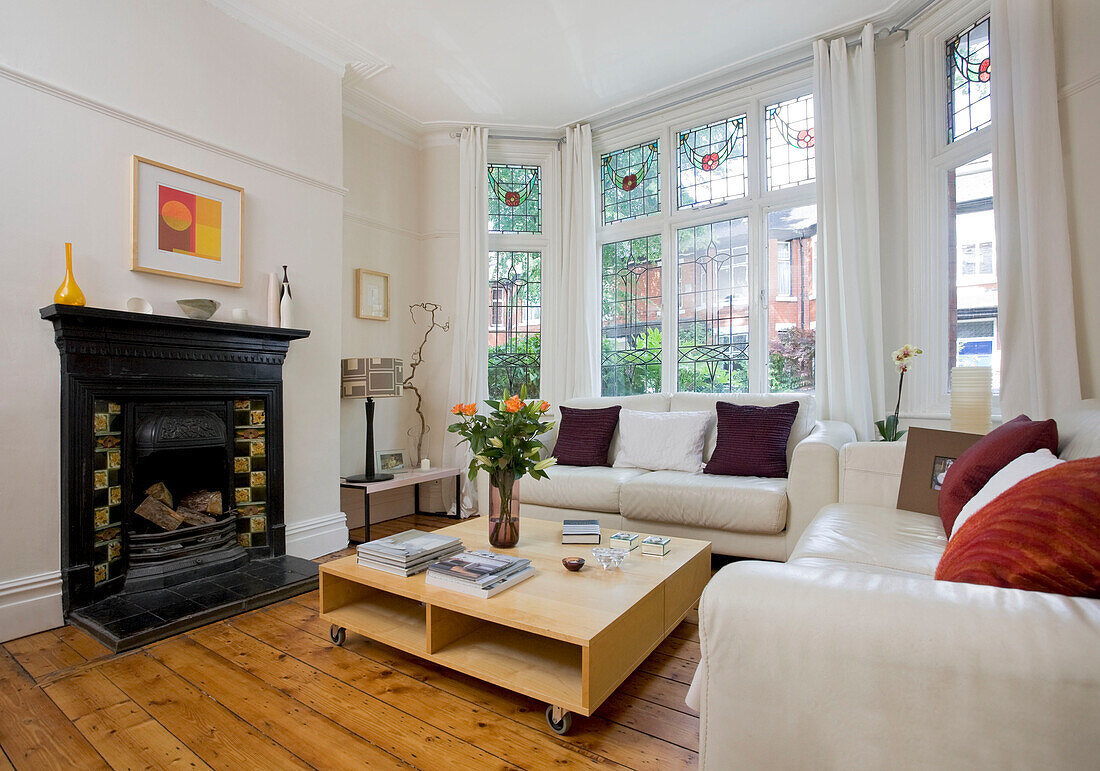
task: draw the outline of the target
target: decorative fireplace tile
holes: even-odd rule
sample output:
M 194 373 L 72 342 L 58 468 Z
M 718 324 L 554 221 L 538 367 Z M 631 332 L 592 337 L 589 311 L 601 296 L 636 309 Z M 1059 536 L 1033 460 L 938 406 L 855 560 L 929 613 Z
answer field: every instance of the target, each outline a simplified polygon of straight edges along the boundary
M 242 546 L 253 547 L 266 545 L 267 522 L 265 505 L 267 492 L 266 457 L 266 405 L 264 399 L 235 399 L 234 404 L 234 496 L 238 511 L 238 541 Z
M 93 514 L 95 533 L 93 545 L 93 582 L 98 585 L 122 574 L 122 526 L 120 470 L 122 466 L 121 434 L 122 430 L 122 412 L 120 403 L 96 400 L 93 405 Z

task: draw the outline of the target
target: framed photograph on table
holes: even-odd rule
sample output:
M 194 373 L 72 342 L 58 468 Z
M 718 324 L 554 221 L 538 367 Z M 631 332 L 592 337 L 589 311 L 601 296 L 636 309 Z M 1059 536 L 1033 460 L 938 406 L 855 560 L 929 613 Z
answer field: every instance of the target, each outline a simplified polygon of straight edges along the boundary
M 389 274 L 363 269 L 356 269 L 356 314 L 358 318 L 364 319 L 385 321 L 389 319 L 390 306 L 389 291 Z
M 131 270 L 234 287 L 243 286 L 243 188 L 133 155 L 132 182 L 132 242 Z
M 902 473 L 897 504 L 897 508 L 938 516 L 938 496 L 948 469 L 961 454 L 984 435 L 951 431 L 920 428 L 911 428 L 908 432 Z
M 398 473 L 410 470 L 407 453 L 404 450 L 398 449 L 392 450 L 375 450 L 375 467 L 377 473 Z

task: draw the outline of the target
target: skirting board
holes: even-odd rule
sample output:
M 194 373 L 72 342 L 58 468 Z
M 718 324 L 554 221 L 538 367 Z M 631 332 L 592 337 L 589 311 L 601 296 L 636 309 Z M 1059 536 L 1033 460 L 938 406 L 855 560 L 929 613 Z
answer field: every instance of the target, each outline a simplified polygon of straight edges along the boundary
M 287 523 L 285 529 L 287 554 L 308 559 L 313 559 L 346 548 L 349 542 L 347 519 L 344 511 L 326 515 L 302 521 Z
M 0 643 L 63 625 L 61 582 L 60 570 L 0 582 Z

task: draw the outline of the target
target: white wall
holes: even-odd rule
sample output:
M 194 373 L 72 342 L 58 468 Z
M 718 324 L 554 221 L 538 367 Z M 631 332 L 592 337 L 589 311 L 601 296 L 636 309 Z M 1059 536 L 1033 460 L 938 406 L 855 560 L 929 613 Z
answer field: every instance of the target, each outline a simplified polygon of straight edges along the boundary
M 404 359 L 407 376 L 413 351 L 418 348 L 429 325 L 429 316 L 418 309 L 414 322 L 408 308 L 413 303 L 436 302 L 444 307 L 436 320 L 443 324 L 453 318 L 454 221 L 441 234 L 435 220 L 457 219 L 457 155 L 453 173 L 437 167 L 437 147 L 421 148 L 391 137 L 348 117 L 344 121 L 344 180 L 348 190 L 344 214 L 342 357 L 397 356 Z M 449 372 L 453 334 L 437 329 L 431 335 L 414 382 L 424 395 L 423 410 L 431 426 L 423 445 L 423 454 L 437 467 L 442 461 L 442 439 L 448 422 L 442 401 Z M 420 423 L 415 412 L 415 395 L 410 390 L 400 399 L 376 399 L 375 444 L 377 449 L 402 448 L 416 463 L 416 435 Z M 364 320 L 356 318 L 354 276 L 358 267 L 390 273 L 391 310 L 389 322 Z M 363 472 L 365 420 L 362 400 L 348 400 L 341 405 L 341 474 L 349 475 Z M 403 515 L 412 511 L 412 493 L 409 489 L 372 496 L 372 521 Z M 441 510 L 440 483 L 422 486 L 422 509 Z M 353 527 L 361 522 L 359 495 L 345 495 L 345 508 Z M 440 244 L 450 244 L 450 255 L 436 250 Z M 447 146 L 454 152 L 455 142 L 447 139 Z
M 121 309 L 130 295 L 149 298 L 158 314 L 179 315 L 175 298 L 209 296 L 224 304 L 214 319 L 228 319 L 231 307 L 246 307 L 257 321 L 265 318 L 265 273 L 288 263 L 295 292 L 297 324 L 313 330 L 308 340 L 293 342 L 285 367 L 286 522 L 293 552 L 293 533 L 309 531 L 312 520 L 339 513 L 339 382 L 341 265 L 341 96 L 339 76 L 197 0 L 149 3 L 142 0 L 36 0 L 32 3 L 5 3 L 0 30 L 0 234 L 0 325 L 3 329 L 0 415 L 6 440 L 0 465 L 0 548 L 0 640 L 61 623 L 56 574 L 59 568 L 59 360 L 50 325 L 39 318 L 38 308 L 50 303 L 64 272 L 64 241 L 73 241 L 75 275 L 91 306 Z M 244 187 L 245 285 L 241 290 L 130 272 L 130 158 L 134 153 Z M 24 587 L 46 585 L 29 596 Z

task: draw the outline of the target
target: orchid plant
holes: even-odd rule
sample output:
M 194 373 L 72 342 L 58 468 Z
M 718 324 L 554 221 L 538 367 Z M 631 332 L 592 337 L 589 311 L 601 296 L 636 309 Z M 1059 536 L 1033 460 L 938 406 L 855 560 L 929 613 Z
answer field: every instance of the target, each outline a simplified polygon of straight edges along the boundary
M 875 425 L 883 441 L 898 441 L 908 432 L 904 430 L 899 430 L 899 421 L 900 407 L 905 374 L 909 369 L 914 359 L 923 354 L 923 350 L 907 343 L 892 354 L 896 372 L 899 374 L 899 386 L 897 402 L 894 413 L 883 420 L 876 421 Z

